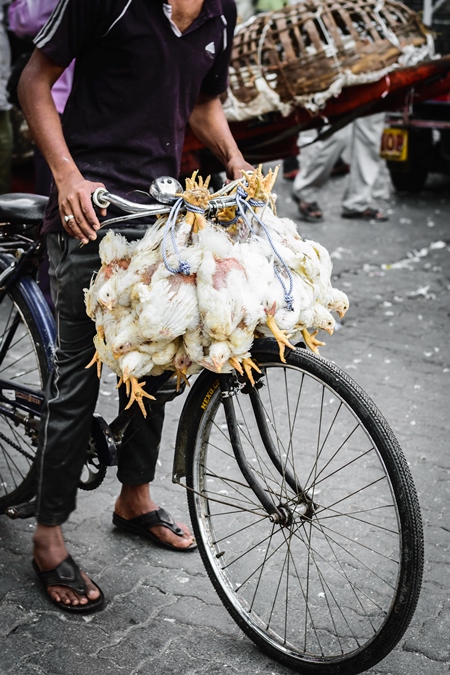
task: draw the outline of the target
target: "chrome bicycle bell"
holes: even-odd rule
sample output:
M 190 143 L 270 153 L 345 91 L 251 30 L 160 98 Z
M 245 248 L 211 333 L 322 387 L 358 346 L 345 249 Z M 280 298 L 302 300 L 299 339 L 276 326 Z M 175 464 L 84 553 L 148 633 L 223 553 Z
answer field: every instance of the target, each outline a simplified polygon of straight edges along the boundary
M 167 176 L 163 176 L 154 180 L 150 186 L 149 192 L 151 196 L 159 202 L 166 204 L 174 203 L 178 198 L 176 195 L 183 192 L 182 186 L 177 179 Z

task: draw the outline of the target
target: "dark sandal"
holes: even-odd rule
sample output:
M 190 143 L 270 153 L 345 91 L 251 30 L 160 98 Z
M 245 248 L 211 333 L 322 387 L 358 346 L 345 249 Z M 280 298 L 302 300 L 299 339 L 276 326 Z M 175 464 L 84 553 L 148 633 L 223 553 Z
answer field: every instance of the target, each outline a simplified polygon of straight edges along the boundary
M 311 203 L 299 201 L 298 206 L 299 212 L 302 219 L 308 222 L 319 222 L 323 221 L 323 215 L 322 211 L 317 202 L 311 202 Z
M 352 219 L 358 219 L 368 221 L 384 222 L 388 220 L 388 216 L 382 212 L 377 209 L 370 207 L 361 212 L 355 211 L 345 211 L 341 214 L 343 218 Z
M 87 587 L 81 575 L 80 569 L 70 555 L 66 559 L 53 569 L 48 571 L 40 571 L 35 560 L 32 560 L 33 569 L 46 590 L 50 586 L 60 586 L 67 587 L 79 594 L 87 596 Z M 87 604 L 79 605 L 69 605 L 52 599 L 46 591 L 47 599 L 60 609 L 71 613 L 84 614 L 92 613 L 99 610 L 104 605 L 104 596 L 99 586 L 94 584 L 101 594 L 96 600 L 89 600 Z
M 168 529 L 181 538 L 185 534 L 181 528 L 177 526 L 172 515 L 162 508 L 156 510 L 128 520 L 121 517 L 114 512 L 112 520 L 115 526 L 126 531 L 142 536 L 167 549 L 182 552 L 192 551 L 198 547 L 194 540 L 188 548 L 181 548 L 160 539 L 148 529 L 155 526 L 162 526 Z

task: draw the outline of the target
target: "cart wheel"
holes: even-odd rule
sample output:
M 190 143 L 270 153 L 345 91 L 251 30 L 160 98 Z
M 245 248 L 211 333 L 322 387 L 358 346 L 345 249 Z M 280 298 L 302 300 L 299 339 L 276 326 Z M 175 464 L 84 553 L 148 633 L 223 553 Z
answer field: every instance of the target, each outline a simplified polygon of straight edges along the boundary
M 427 157 L 431 155 L 433 146 L 431 130 L 427 129 L 423 130 L 414 130 L 409 129 L 409 142 L 408 159 L 407 163 L 387 161 L 387 165 L 392 183 L 396 191 L 415 193 L 421 191 L 426 183 L 428 172 L 428 166 Z
M 424 167 L 419 165 L 413 165 L 406 171 L 399 171 L 391 166 L 395 162 L 387 162 L 388 169 L 390 173 L 391 182 L 397 192 L 408 192 L 412 193 L 421 191 L 425 185 L 428 173 Z

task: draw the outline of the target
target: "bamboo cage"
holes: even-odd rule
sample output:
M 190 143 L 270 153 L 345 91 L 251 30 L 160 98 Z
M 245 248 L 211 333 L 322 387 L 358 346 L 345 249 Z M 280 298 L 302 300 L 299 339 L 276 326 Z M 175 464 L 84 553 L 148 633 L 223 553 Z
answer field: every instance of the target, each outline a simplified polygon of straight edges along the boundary
M 430 33 L 421 22 L 417 14 L 404 5 L 393 0 L 305 0 L 297 4 L 256 16 L 240 28 L 234 38 L 230 67 L 230 79 L 229 90 L 239 103 L 247 104 L 258 96 L 257 80 L 262 78 L 283 104 L 327 90 L 342 73 L 350 73 L 357 77 L 394 67 L 406 48 L 424 48 L 430 40 Z

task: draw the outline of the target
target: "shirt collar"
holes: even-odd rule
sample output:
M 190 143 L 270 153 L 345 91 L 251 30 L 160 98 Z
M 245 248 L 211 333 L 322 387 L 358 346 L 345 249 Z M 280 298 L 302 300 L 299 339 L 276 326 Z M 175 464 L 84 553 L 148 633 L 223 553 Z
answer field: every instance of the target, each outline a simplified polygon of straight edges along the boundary
M 189 33 L 199 25 L 205 21 L 219 16 L 223 16 L 222 0 L 204 0 L 201 12 L 195 21 L 191 25 L 185 33 Z M 174 33 L 177 37 L 181 37 L 183 35 L 179 30 L 175 23 L 173 22 L 171 17 L 172 13 L 172 6 L 163 0 L 162 1 L 163 11 L 170 24 L 171 27 Z M 225 29 L 226 31 L 226 21 L 224 21 Z

